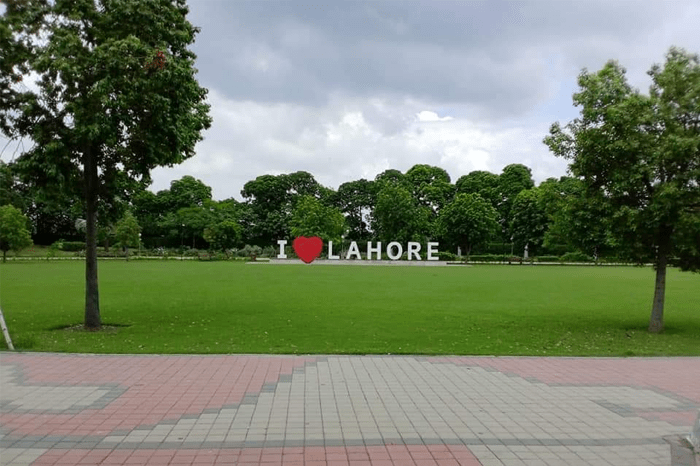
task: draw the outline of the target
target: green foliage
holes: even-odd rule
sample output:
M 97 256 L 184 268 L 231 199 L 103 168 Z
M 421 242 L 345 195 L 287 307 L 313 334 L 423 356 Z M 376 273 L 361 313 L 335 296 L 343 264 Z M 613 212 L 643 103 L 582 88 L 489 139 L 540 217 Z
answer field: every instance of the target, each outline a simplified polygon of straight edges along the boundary
M 6 262 L 6 254 L 8 250 L 19 251 L 30 246 L 32 243 L 31 236 L 27 228 L 27 219 L 19 209 L 11 205 L 5 205 L 0 207 L 0 248 L 3 252 L 3 262 Z
M 119 245 L 125 248 L 131 247 L 139 245 L 141 229 L 136 219 L 131 212 L 127 212 L 122 219 L 118 221 L 115 227 L 115 236 Z
M 324 206 L 321 202 L 311 196 L 305 195 L 298 200 L 292 216 L 289 223 L 292 237 L 304 236 L 306 237 L 317 236 L 322 238 L 325 242 L 330 241 L 339 242 L 345 231 L 345 218 L 339 210 L 333 207 Z
M 559 260 L 562 262 L 593 262 L 593 257 L 589 256 L 582 252 L 568 252 L 560 257 Z
M 530 168 L 520 164 L 510 164 L 504 168 L 498 179 L 498 188 L 500 197 L 498 207 L 504 239 L 509 239 L 509 226 L 512 220 L 512 208 L 516 198 L 519 193 L 524 190 L 534 188 L 534 183 Z
M 559 262 L 560 258 L 560 256 L 548 255 L 540 255 L 535 258 L 539 262 Z
M 74 252 L 80 251 L 86 249 L 86 243 L 83 241 L 64 241 L 60 240 L 51 245 L 58 245 L 58 249 L 63 251 Z
M 455 184 L 456 192 L 467 194 L 478 194 L 484 199 L 491 203 L 494 208 L 498 208 L 501 201 L 499 180 L 499 176 L 493 173 L 486 171 L 473 171 L 459 178 Z
M 448 252 L 446 252 L 442 251 L 438 253 L 438 259 L 441 261 L 458 261 L 463 259 L 461 258 L 455 254 Z
M 259 256 L 262 254 L 262 248 L 256 245 L 250 245 L 246 244 L 243 248 L 237 251 L 237 255 L 240 257 L 244 257 Z
M 376 185 L 374 181 L 370 181 L 363 179 L 344 183 L 339 186 L 337 193 L 337 204 L 340 209 L 346 216 L 346 222 L 348 229 L 348 239 L 355 240 L 362 240 L 366 241 L 371 238 L 371 234 L 369 230 L 370 220 L 370 212 L 374 208 L 376 200 Z
M 483 245 L 498 228 L 496 210 L 478 194 L 458 194 L 453 201 L 442 210 L 437 220 L 437 229 L 438 235 L 450 244 L 464 248 L 465 253 L 468 257 L 473 248 Z
M 409 169 L 404 176 L 405 181 L 411 186 L 413 196 L 420 205 L 427 207 L 433 212 L 433 217 L 438 214 L 443 207 L 453 199 L 455 190 L 448 173 L 443 168 L 422 164 L 418 164 Z
M 242 228 L 235 220 L 229 219 L 225 219 L 204 229 L 203 236 L 213 249 L 219 250 L 230 249 L 239 246 L 242 240 Z
M 516 250 L 521 251 L 527 244 L 530 255 L 536 255 L 542 245 L 548 226 L 548 219 L 541 198 L 541 191 L 537 188 L 532 188 L 521 191 L 516 197 L 513 203 L 512 210 L 510 228 L 511 236 Z
M 175 211 L 181 208 L 194 207 L 203 207 L 207 201 L 211 201 L 211 187 L 205 185 L 202 181 L 198 180 L 191 176 L 187 175 L 178 180 L 172 181 L 169 191 L 165 191 L 165 195 L 170 209 Z
M 189 49 L 198 30 L 186 20 L 188 9 L 184 0 L 169 2 L 140 0 L 127 2 L 11 2 L 0 20 L 3 53 L 0 57 L 0 132 L 8 138 L 27 138 L 35 143 L 20 155 L 16 163 L 24 181 L 31 183 L 40 199 L 84 197 L 87 226 L 85 326 L 94 329 L 100 328 L 96 251 L 96 223 L 99 210 L 109 213 L 104 218 L 113 219 L 131 193 L 150 182 L 150 171 L 156 167 L 178 164 L 191 157 L 204 129 L 211 124 L 205 90 L 195 79 L 194 55 Z M 35 90 L 14 85 L 15 73 L 22 75 L 37 74 Z M 144 69 L 154 56 L 161 52 L 165 60 L 164 69 Z
M 408 190 L 395 183 L 385 183 L 378 195 L 377 202 L 374 213 L 374 229 L 379 240 L 384 242 L 397 241 L 404 244 L 410 241 L 424 242 L 429 235 L 431 211 L 426 207 L 418 205 L 416 201 Z
M 470 261 L 477 262 L 507 262 L 510 257 L 509 255 L 489 254 L 480 254 L 478 255 L 471 255 L 469 258 Z
M 677 263 L 687 270 L 700 271 L 700 252 L 697 245 L 700 234 L 700 160 L 700 125 L 700 61 L 698 56 L 672 47 L 663 66 L 654 65 L 649 72 L 653 82 L 647 97 L 627 84 L 624 67 L 611 60 L 597 73 L 582 72 L 578 80 L 580 91 L 574 95 L 574 103 L 581 108 L 581 116 L 563 128 L 556 122 L 544 140 L 554 154 L 570 160 L 570 172 L 584 181 L 587 199 L 600 205 L 608 212 L 610 239 L 617 254 L 640 263 L 651 261 L 655 264 L 658 272 L 649 330 L 658 333 L 663 329 L 664 292 L 666 267 L 670 257 L 678 257 Z

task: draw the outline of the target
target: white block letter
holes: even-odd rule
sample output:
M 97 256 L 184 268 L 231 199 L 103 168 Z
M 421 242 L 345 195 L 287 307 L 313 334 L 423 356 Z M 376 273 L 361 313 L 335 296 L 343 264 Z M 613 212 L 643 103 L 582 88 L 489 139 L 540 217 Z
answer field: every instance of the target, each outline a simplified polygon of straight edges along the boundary
M 395 260 L 400 259 L 403 253 L 403 249 L 400 243 L 396 242 L 390 242 L 387 247 L 387 255 L 391 260 Z M 396 255 L 392 254 L 392 248 L 395 248 L 394 247 L 398 248 L 398 251 Z
M 359 249 L 355 241 L 352 241 L 346 255 L 346 260 L 350 259 L 351 255 L 356 255 L 357 259 L 361 259 L 361 255 L 360 254 Z
M 434 257 L 433 254 L 437 254 L 438 252 L 437 248 L 439 243 L 435 242 L 428 242 L 427 245 L 428 252 L 427 253 L 427 260 L 430 261 L 436 261 L 440 258 Z
M 333 255 L 333 243 L 334 242 L 330 241 L 328 243 L 328 259 L 331 260 L 336 260 L 340 258 L 341 257 L 337 255 Z
M 285 253 L 285 246 L 287 242 L 287 240 L 278 240 L 277 243 L 279 244 L 280 248 L 280 254 L 278 254 L 277 258 L 280 259 L 286 259 L 287 257 Z
M 415 254 L 416 260 L 421 260 L 419 253 L 421 247 L 420 243 L 416 242 L 408 242 L 408 248 L 407 250 L 408 260 L 412 260 L 411 256 Z
M 371 260 L 372 258 L 372 253 L 375 252 L 377 260 L 381 260 L 381 242 L 376 243 L 376 248 L 372 248 L 371 246 L 372 242 L 368 242 L 367 245 L 367 260 Z

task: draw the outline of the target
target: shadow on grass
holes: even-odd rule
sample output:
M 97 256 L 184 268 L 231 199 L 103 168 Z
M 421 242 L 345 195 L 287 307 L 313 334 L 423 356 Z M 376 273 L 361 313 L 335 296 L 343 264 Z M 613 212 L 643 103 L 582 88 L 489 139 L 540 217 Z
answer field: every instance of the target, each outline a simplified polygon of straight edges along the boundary
M 83 323 L 79 324 L 60 325 L 47 328 L 47 330 L 52 331 L 88 331 L 93 332 L 93 330 L 89 330 L 85 329 Z M 120 328 L 126 328 L 131 326 L 131 324 L 109 323 L 103 323 L 99 331 L 108 331 L 116 332 Z

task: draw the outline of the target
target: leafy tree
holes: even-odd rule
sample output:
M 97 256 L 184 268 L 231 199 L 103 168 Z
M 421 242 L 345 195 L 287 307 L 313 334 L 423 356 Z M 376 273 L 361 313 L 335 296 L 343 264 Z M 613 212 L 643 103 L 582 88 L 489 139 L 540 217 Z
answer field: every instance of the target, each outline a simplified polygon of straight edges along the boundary
M 247 208 L 242 211 L 241 219 L 246 233 L 244 240 L 248 243 L 265 246 L 275 244 L 278 239 L 287 237 L 289 232 L 289 218 L 291 214 L 291 210 L 288 205 L 288 192 L 289 184 L 284 176 L 262 175 L 244 185 L 241 195 L 247 200 Z
M 6 163 L 0 160 L 0 205 L 10 204 L 23 211 L 27 208 L 29 202 L 26 188 L 19 180 L 14 172 L 12 165 Z
M 141 228 L 133 214 L 131 212 L 127 211 L 123 217 L 116 224 L 114 230 L 117 241 L 120 246 L 125 249 L 126 259 L 129 260 L 129 246 L 139 246 Z
M 423 241 L 430 236 L 430 210 L 426 207 L 418 205 L 410 192 L 399 185 L 389 183 L 379 192 L 373 218 L 374 228 L 379 240 L 386 242 L 397 241 L 405 243 L 409 241 Z
M 181 208 L 190 207 L 200 207 L 204 206 L 205 202 L 212 200 L 212 189 L 201 181 L 191 176 L 187 175 L 178 180 L 172 181 L 169 191 L 165 195 L 167 199 L 169 210 L 176 211 Z
M 406 172 L 404 178 L 411 185 L 413 195 L 420 204 L 430 208 L 436 215 L 442 207 L 452 200 L 454 193 L 454 187 L 451 183 L 450 175 L 443 169 L 438 167 L 423 164 L 419 164 L 414 166 Z
M 345 218 L 339 210 L 333 207 L 324 206 L 320 201 L 309 195 L 300 197 L 290 221 L 291 233 L 293 237 L 304 236 L 317 236 L 321 238 L 325 241 L 332 241 L 336 242 L 340 241 L 345 231 Z
M 499 181 L 499 176 L 493 173 L 486 171 L 473 171 L 459 178 L 455 184 L 456 192 L 461 193 L 469 194 L 473 193 L 478 194 L 485 200 L 489 201 L 494 208 L 498 208 L 501 201 Z
M 61 2 L 10 0 L 0 22 L 0 40 L 3 50 L 0 60 L 0 130 L 8 137 L 27 137 L 37 144 L 20 156 L 17 163 L 25 178 L 40 188 L 43 199 L 57 193 L 84 194 L 87 226 L 85 328 L 97 330 L 101 325 L 99 306 L 96 247 L 98 205 L 111 199 L 115 192 L 133 185 L 124 180 L 148 184 L 151 170 L 157 166 L 178 164 L 192 156 L 202 130 L 210 126 L 205 90 L 195 80 L 194 55 L 188 48 L 198 31 L 186 19 L 188 9 L 184 0 L 165 2 L 153 0 L 122 1 L 88 0 Z M 30 72 L 38 74 L 37 93 L 15 83 Z M 159 51 L 167 61 L 162 70 L 144 68 Z
M 543 243 L 546 232 L 548 228 L 548 218 L 541 200 L 541 193 L 538 188 L 522 190 L 515 198 L 512 208 L 510 228 L 511 236 L 517 249 L 522 250 L 527 244 L 529 253 L 534 255 L 537 254 Z
M 453 201 L 443 208 L 437 220 L 437 230 L 442 238 L 446 239 L 450 245 L 463 247 L 468 257 L 473 249 L 486 243 L 491 235 L 498 229 L 497 213 L 492 205 L 478 194 L 473 193 L 467 194 L 461 193 L 456 195 Z
M 203 237 L 210 245 L 214 249 L 220 250 L 231 249 L 240 246 L 242 243 L 242 228 L 239 223 L 232 219 L 224 219 L 213 224 L 204 229 L 203 233 Z
M 28 220 L 19 209 L 11 205 L 5 205 L 0 208 L 0 248 L 3 252 L 3 262 L 6 262 L 6 255 L 7 251 L 12 250 L 19 251 L 31 245 L 32 243 L 31 237 L 27 227 Z
M 662 332 L 666 274 L 667 266 L 675 261 L 683 270 L 700 270 L 698 239 L 700 235 L 700 68 L 698 56 L 673 47 L 667 54 L 664 66 L 654 65 L 649 72 L 652 82 L 649 95 L 644 95 L 627 84 L 624 67 L 611 60 L 597 73 L 581 72 L 578 81 L 580 92 L 574 94 L 574 104 L 581 107 L 581 116 L 563 128 L 555 122 L 544 141 L 553 153 L 571 161 L 569 168 L 573 175 L 582 178 L 590 198 L 607 206 L 610 210 L 611 233 L 617 243 L 618 253 L 640 262 L 653 261 L 656 272 L 655 289 L 649 327 L 650 332 Z
M 549 227 L 546 231 L 543 244 L 545 248 L 552 248 L 558 245 L 567 245 L 569 250 L 580 250 L 596 258 L 603 254 L 608 254 L 614 251 L 614 244 L 610 235 L 610 221 L 612 214 L 605 200 L 590 198 L 591 193 L 587 193 L 581 180 L 570 177 L 562 177 L 558 180 L 554 179 L 545 180 L 538 188 L 540 192 L 540 201 L 549 221 Z
M 369 229 L 371 210 L 374 206 L 376 197 L 375 186 L 375 182 L 362 179 L 353 181 L 344 183 L 339 186 L 337 193 L 337 204 L 340 209 L 346 216 L 346 220 L 348 227 L 348 239 L 356 241 L 367 241 L 372 237 Z
M 512 207 L 516 197 L 522 191 L 526 189 L 530 189 L 534 187 L 534 183 L 530 169 L 522 164 L 512 164 L 505 167 L 499 176 L 498 181 L 500 199 L 498 207 L 504 240 L 510 240 L 509 230 L 509 226 L 512 220 Z
M 410 183 L 406 180 L 405 175 L 398 170 L 394 169 L 388 169 L 381 173 L 376 176 L 374 180 L 377 186 L 377 192 L 384 188 L 388 184 L 398 185 L 403 187 L 406 189 L 411 189 Z

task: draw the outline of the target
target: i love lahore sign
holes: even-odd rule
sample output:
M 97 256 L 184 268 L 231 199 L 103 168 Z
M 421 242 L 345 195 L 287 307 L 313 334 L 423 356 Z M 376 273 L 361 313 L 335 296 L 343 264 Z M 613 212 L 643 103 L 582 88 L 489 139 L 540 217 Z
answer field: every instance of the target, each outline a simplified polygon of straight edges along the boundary
M 304 262 L 308 264 L 314 261 L 321 254 L 323 247 L 323 243 L 322 239 L 316 236 L 312 237 L 307 237 L 301 236 L 294 239 L 292 246 L 297 256 Z M 386 254 L 390 260 L 399 260 L 402 256 L 404 251 L 401 243 L 393 241 L 388 243 L 386 247 Z M 372 260 L 372 256 L 375 255 L 377 260 L 381 260 L 382 242 L 367 242 L 367 247 L 366 252 L 367 260 Z M 417 242 L 407 242 L 407 260 L 422 260 L 420 254 L 421 244 Z M 437 261 L 438 246 L 438 242 L 427 242 L 427 261 Z M 348 260 L 353 258 L 362 259 L 357 243 L 352 241 L 348 250 L 345 255 L 344 259 Z M 288 240 L 277 240 L 281 252 L 277 255 L 277 259 L 286 259 L 285 248 Z M 333 253 L 333 241 L 328 241 L 328 260 L 338 260 L 342 257 Z

